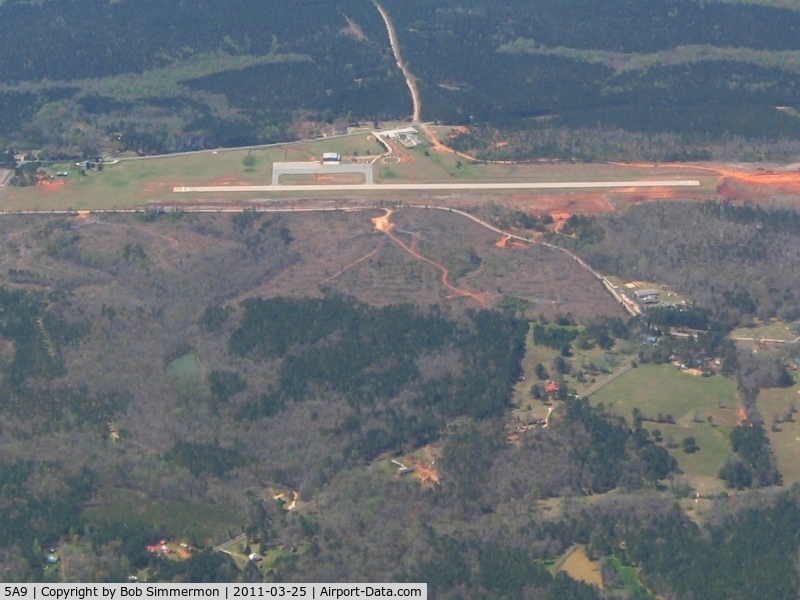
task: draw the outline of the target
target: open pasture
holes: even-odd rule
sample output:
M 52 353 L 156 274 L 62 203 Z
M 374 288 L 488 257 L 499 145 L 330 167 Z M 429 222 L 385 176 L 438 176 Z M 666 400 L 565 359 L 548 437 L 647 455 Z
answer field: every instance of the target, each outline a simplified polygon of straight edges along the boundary
M 752 338 L 760 340 L 768 339 L 783 340 L 795 340 L 798 336 L 798 330 L 800 330 L 800 322 L 787 323 L 779 320 L 771 320 L 763 322 L 759 322 L 750 327 L 741 327 L 734 329 L 731 333 L 731 338 Z
M 757 401 L 757 405 L 764 421 L 764 428 L 769 440 L 780 472 L 786 485 L 800 483 L 800 425 L 795 410 L 800 407 L 800 384 L 787 388 L 774 388 L 762 390 L 759 394 Z
M 669 449 L 679 465 L 696 486 L 702 480 L 704 488 L 715 482 L 717 472 L 731 454 L 728 436 L 732 427 L 738 423 L 737 410 L 738 404 L 733 381 L 719 376 L 706 378 L 688 374 L 671 364 L 661 365 L 642 365 L 626 373 L 593 395 L 591 401 L 593 405 L 603 403 L 607 410 L 623 417 L 631 424 L 633 409 L 638 408 L 645 419 L 644 427 L 650 431 L 660 430 L 665 444 L 677 446 Z M 695 438 L 699 451 L 687 454 L 679 445 L 688 437 Z M 665 418 L 672 416 L 674 424 L 653 422 L 660 414 Z

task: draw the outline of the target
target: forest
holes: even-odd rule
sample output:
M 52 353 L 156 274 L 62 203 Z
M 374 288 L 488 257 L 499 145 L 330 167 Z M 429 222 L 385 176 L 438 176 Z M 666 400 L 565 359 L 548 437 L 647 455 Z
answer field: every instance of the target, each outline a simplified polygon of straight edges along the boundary
M 44 150 L 49 157 L 93 156 L 108 145 L 150 154 L 292 140 L 301 135 L 296 126 L 317 121 L 330 124 L 336 119 L 352 122 L 405 117 L 411 110 L 411 101 L 399 70 L 394 66 L 381 17 L 369 1 L 281 3 L 257 1 L 161 3 L 149 0 L 58 2 L 42 4 L 14 1 L 0 3 L 0 19 L 6 25 L 0 57 L 0 76 L 5 83 L 0 92 L 2 146 Z
M 719 202 L 690 203 L 656 202 L 635 206 L 624 212 L 601 218 L 575 217 L 568 233 L 574 233 L 576 237 L 554 236 L 552 240 L 572 247 L 602 273 L 633 279 L 663 282 L 729 325 L 748 324 L 755 317 L 778 317 L 789 322 L 798 318 L 797 258 L 800 251 L 800 222 L 796 210 Z M 696 313 L 691 317 L 702 330 L 704 317 Z M 687 319 L 689 315 L 672 315 L 672 319 Z M 673 227 L 676 222 L 688 223 L 687 227 Z
M 426 581 L 433 598 L 579 599 L 677 597 L 789 598 L 797 585 L 796 558 L 798 489 L 783 487 L 755 404 L 748 423 L 731 431 L 731 457 L 719 474 L 729 491 L 709 495 L 699 524 L 681 504 L 691 492 L 669 448 L 644 425 L 667 416 L 643 413 L 623 418 L 566 393 L 555 400 L 548 427 L 529 427 L 514 444 L 506 440 L 512 395 L 521 382 L 526 340 L 555 352 L 568 369 L 579 347 L 605 352 L 667 327 L 670 317 L 653 313 L 650 320 L 586 314 L 543 314 L 529 323 L 513 305 L 478 310 L 467 300 L 425 294 L 427 275 L 411 269 L 394 243 L 382 247 L 369 219 L 356 213 L 207 215 L 154 212 L 139 215 L 21 216 L 0 222 L 0 371 L 3 387 L 0 417 L 0 579 L 7 581 L 123 581 L 136 572 L 151 581 L 195 582 Z M 722 370 L 747 394 L 786 383 L 786 368 L 767 355 L 740 352 L 728 338 L 724 310 L 697 308 L 687 314 L 703 319 L 707 330 L 696 338 L 664 338 L 631 356 L 638 365 L 712 354 L 723 358 Z M 380 251 L 343 284 L 359 295 L 347 296 L 330 277 L 338 267 L 319 265 L 333 243 L 360 256 L 377 244 Z M 604 589 L 573 579 L 556 565 L 578 547 L 598 566 Z M 438 484 L 398 474 L 391 462 L 433 451 Z M 270 557 L 266 568 L 209 549 L 244 531 L 247 549 Z M 726 217 L 744 227 L 754 220 L 791 233 L 791 219 L 753 210 Z M 164 538 L 197 549 L 185 560 L 168 560 L 146 549 Z M 473 252 L 491 262 L 494 237 L 468 239 Z M 397 276 L 371 287 L 370 261 Z M 603 221 L 573 222 L 576 233 L 610 227 Z M 43 561 L 51 547 L 61 559 L 57 570 Z M 297 495 L 293 505 L 275 495 L 275 490 Z M 743 581 L 743 562 L 760 575 Z M 532 262 L 558 261 L 561 253 L 548 253 Z M 727 214 L 724 207 L 711 207 L 709 215 Z M 510 213 L 508 219 L 538 223 Z M 763 552 L 762 543 L 781 538 Z
M 789 160 L 800 151 L 800 127 L 798 90 L 800 11 L 782 7 L 684 0 L 655 3 L 615 0 L 598 4 L 585 0 L 524 2 L 517 0 L 431 3 L 388 1 L 384 4 L 395 25 L 405 59 L 420 87 L 424 120 L 472 127 L 451 141 L 456 149 L 473 153 L 478 159 L 521 160 L 548 158 L 587 160 Z M 277 2 L 193 0 L 173 5 L 146 0 L 51 0 L 45 3 L 11 0 L 0 4 L 0 20 L 8 25 L 0 58 L 1 147 L 42 151 L 50 158 L 89 156 L 114 149 L 157 153 L 292 140 L 318 134 L 324 126 L 407 118 L 412 110 L 409 92 L 390 50 L 386 30 L 376 7 L 368 0 Z

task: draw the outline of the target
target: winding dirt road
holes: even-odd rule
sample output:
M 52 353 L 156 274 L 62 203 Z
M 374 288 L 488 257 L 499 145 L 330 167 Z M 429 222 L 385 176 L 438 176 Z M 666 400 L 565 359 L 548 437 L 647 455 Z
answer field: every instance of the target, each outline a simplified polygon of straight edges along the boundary
M 487 300 L 480 295 L 457 287 L 449 282 L 449 272 L 447 268 L 439 263 L 420 254 L 402 241 L 393 232 L 394 226 L 389 219 L 394 210 L 388 209 L 384 209 L 387 214 L 372 219 L 376 229 L 382 232 L 403 249 L 417 259 L 431 265 L 440 270 L 442 274 L 441 279 L 442 285 L 454 293 L 447 298 L 462 297 L 469 297 L 481 306 L 488 306 Z

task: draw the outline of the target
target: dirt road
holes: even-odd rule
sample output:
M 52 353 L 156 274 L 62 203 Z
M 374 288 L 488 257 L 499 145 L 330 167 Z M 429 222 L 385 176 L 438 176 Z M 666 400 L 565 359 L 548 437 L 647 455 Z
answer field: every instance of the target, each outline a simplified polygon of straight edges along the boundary
M 595 393 L 619 377 L 633 368 L 631 364 L 629 363 L 596 383 L 578 396 L 581 398 L 588 398 Z
M 390 222 L 390 217 L 393 212 L 391 209 L 383 209 L 386 211 L 385 215 L 373 219 L 376 229 L 384 233 L 404 250 L 410 254 L 415 258 L 431 265 L 440 270 L 442 274 L 441 279 L 442 285 L 454 294 L 447 298 L 460 297 L 469 297 L 482 307 L 488 306 L 486 300 L 479 294 L 471 292 L 457 287 L 449 282 L 449 272 L 447 268 L 439 263 L 420 254 L 406 244 L 393 233 L 394 225 Z
M 416 84 L 416 80 L 407 68 L 401 56 L 398 38 L 395 29 L 387 12 L 377 0 L 373 0 L 373 2 L 380 13 L 386 26 L 391 47 L 394 54 L 397 65 L 403 73 L 412 97 L 413 107 L 412 121 L 417 124 L 421 119 L 421 104 L 419 92 Z

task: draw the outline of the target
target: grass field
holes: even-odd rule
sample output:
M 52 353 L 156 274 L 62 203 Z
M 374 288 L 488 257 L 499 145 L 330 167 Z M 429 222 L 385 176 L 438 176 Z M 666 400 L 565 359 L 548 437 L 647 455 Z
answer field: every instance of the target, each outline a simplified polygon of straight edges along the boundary
M 631 594 L 640 594 L 636 597 L 652 598 L 653 597 L 640 583 L 637 569 L 629 566 L 623 566 L 617 557 L 612 556 L 608 559 L 615 569 L 620 577 L 626 590 Z
M 772 431 L 772 425 L 775 417 L 783 421 L 793 406 L 800 409 L 800 385 L 795 385 L 789 388 L 774 388 L 762 390 L 758 395 L 757 406 L 764 420 L 764 427 L 771 444 L 778 468 L 783 477 L 785 486 L 800 482 L 800 425 L 797 421 L 798 415 L 794 414 L 794 422 L 782 422 L 777 425 L 778 431 Z
M 45 170 L 51 175 L 66 170 L 70 176 L 52 180 L 46 184 L 24 188 L 10 187 L 5 190 L 0 207 L 4 210 L 79 210 L 129 208 L 141 206 L 151 201 L 169 202 L 192 201 L 196 197 L 176 196 L 172 190 L 174 186 L 268 185 L 271 180 L 272 163 L 279 161 L 319 160 L 324 152 L 336 152 L 345 157 L 367 158 L 382 155 L 385 150 L 369 132 L 345 136 L 251 150 L 223 150 L 139 159 L 124 159 L 115 164 L 108 164 L 102 172 L 90 170 L 83 176 L 75 163 L 55 164 Z M 686 177 L 702 180 L 703 185 L 692 192 L 706 192 L 714 189 L 715 177 L 687 169 L 626 167 L 604 164 L 477 164 L 450 153 L 423 146 L 418 148 L 398 150 L 393 157 L 375 163 L 376 183 L 520 182 L 601 181 Z M 567 190 L 548 190 L 544 196 L 558 198 L 569 196 Z M 262 198 L 265 194 L 238 194 L 226 196 L 237 199 Z M 294 192 L 285 192 L 280 197 L 293 198 Z M 314 196 L 327 194 L 321 186 Z M 500 194 L 505 196 L 518 194 L 514 190 Z
M 344 156 L 363 156 L 381 154 L 383 149 L 370 134 L 365 134 L 252 150 L 205 152 L 122 161 L 107 165 L 102 172 L 89 170 L 84 177 L 75 163 L 53 165 L 46 170 L 52 175 L 59 171 L 69 170 L 69 177 L 55 180 L 52 184 L 23 188 L 9 187 L 3 197 L 2 206 L 3 210 L 34 209 L 41 210 L 130 208 L 152 201 L 176 201 L 172 188 L 179 185 L 270 185 L 273 162 L 319 160 L 324 152 L 334 151 Z
M 753 327 L 741 327 L 733 330 L 730 335 L 734 338 L 741 337 L 745 337 L 763 339 L 768 339 L 791 340 L 796 338 L 800 329 L 800 322 L 787 323 L 778 320 L 760 323 Z
M 599 391 L 590 398 L 593 405 L 603 403 L 608 410 L 625 418 L 630 424 L 633 409 L 638 407 L 646 418 L 654 418 L 660 413 L 665 416 L 672 415 L 677 424 L 660 424 L 648 421 L 644 425 L 649 430 L 660 429 L 664 440 L 680 444 L 686 437 L 694 437 L 700 450 L 689 455 L 679 448 L 669 449 L 680 467 L 690 478 L 695 487 L 701 486 L 704 491 L 718 486 L 716 477 L 719 469 L 726 461 L 731 453 L 728 436 L 733 426 L 737 424 L 736 412 L 738 404 L 733 381 L 717 376 L 707 378 L 688 375 L 673 365 L 643 365 L 628 372 Z M 707 420 L 712 416 L 712 424 Z
M 221 506 L 156 499 L 152 499 L 144 495 L 125 490 L 105 490 L 97 500 L 98 505 L 86 509 L 84 515 L 90 519 L 118 522 L 137 520 L 154 527 L 162 527 L 173 536 L 180 537 L 187 537 L 199 546 L 213 545 L 229 538 L 229 531 L 239 532 L 243 522 L 233 511 Z
M 554 379 L 556 375 L 552 367 L 552 362 L 556 357 L 560 356 L 560 352 L 545 346 L 533 344 L 532 325 L 526 339 L 526 353 L 522 363 L 523 371 L 525 379 L 516 385 L 514 395 L 514 405 L 525 411 L 529 406 L 535 415 L 543 418 L 547 413 L 547 409 L 541 401 L 532 399 L 529 394 L 531 387 L 536 384 L 543 386 L 545 382 L 537 379 L 535 372 L 535 364 L 542 363 Z M 573 356 L 568 358 L 573 366 L 573 373 L 563 376 L 569 388 L 581 393 L 593 385 L 592 376 L 583 383 L 579 382 L 575 375 L 584 363 L 592 363 L 602 372 L 593 378 L 599 380 L 605 377 L 625 362 L 631 353 L 630 345 L 623 341 L 617 341 L 616 354 L 609 354 L 597 347 L 587 350 L 579 350 L 573 345 Z

